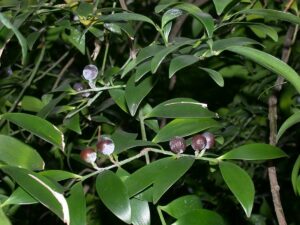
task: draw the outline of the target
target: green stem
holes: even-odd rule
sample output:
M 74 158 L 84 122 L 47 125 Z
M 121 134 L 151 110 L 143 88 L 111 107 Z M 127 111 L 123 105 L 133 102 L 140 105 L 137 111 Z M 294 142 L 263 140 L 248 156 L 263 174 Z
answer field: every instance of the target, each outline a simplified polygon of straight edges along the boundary
M 157 206 L 157 211 L 162 225 L 167 225 L 165 221 L 164 217 L 160 208 L 160 206 Z
M 144 118 L 142 114 L 142 112 L 140 109 L 139 114 L 140 128 L 141 130 L 142 140 L 147 141 L 146 131 L 145 129 Z M 146 153 L 145 156 L 146 164 L 149 164 L 150 162 L 150 158 L 148 153 Z
M 114 86 L 110 86 L 98 87 L 90 89 L 87 89 L 80 91 L 72 93 L 70 94 L 75 94 L 75 95 L 83 93 L 92 92 L 97 92 L 106 90 L 115 89 L 125 88 L 127 86 L 125 85 L 118 85 Z
M 28 87 L 30 86 L 35 76 L 36 75 L 41 63 L 43 58 L 44 58 L 46 46 L 44 45 L 39 56 L 35 66 L 28 80 L 25 84 L 23 88 L 11 107 L 8 112 L 12 112 L 16 107 L 23 96 Z
M 106 40 L 105 51 L 102 65 L 101 72 L 102 77 L 104 74 L 104 72 L 105 68 L 108 55 L 109 48 L 110 44 L 109 46 L 109 41 Z

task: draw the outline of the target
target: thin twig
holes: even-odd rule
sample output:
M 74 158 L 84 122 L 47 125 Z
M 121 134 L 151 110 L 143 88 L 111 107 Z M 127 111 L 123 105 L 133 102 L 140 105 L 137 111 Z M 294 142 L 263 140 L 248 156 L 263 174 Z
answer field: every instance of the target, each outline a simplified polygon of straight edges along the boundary
M 59 73 L 55 82 L 52 88 L 52 91 L 57 87 L 62 77 L 70 66 L 72 65 L 75 59 L 73 56 L 62 69 L 60 73 Z
M 128 11 L 128 8 L 126 3 L 125 0 L 119 0 L 119 2 L 121 6 L 122 9 Z
M 278 94 L 282 88 L 282 84 L 284 83 L 284 79 L 280 76 L 279 75 L 274 86 L 274 92 L 269 98 L 268 102 L 269 114 L 268 113 L 270 131 L 269 138 L 269 143 L 274 146 L 278 145 L 276 140 L 277 134 L 277 99 L 276 94 Z M 270 165 L 268 168 L 268 175 L 270 183 L 270 187 L 275 211 L 277 219 L 279 225 L 287 225 L 283 209 L 280 198 L 280 187 L 278 183 L 277 175 L 276 171 L 276 167 L 270 161 Z M 294 29 L 291 25 L 286 35 L 283 48 L 281 57 L 282 61 L 288 63 L 291 51 L 291 46 L 294 44 L 298 30 L 298 25 Z M 285 9 L 287 10 L 292 5 L 293 1 L 289 1 L 290 5 Z

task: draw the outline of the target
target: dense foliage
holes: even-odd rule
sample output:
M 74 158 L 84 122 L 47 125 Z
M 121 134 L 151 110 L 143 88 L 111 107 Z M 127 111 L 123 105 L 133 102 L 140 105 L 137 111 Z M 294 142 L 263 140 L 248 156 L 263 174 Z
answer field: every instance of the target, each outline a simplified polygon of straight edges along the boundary
M 234 224 L 267 225 L 284 224 L 278 217 L 281 206 L 273 203 L 280 196 L 287 223 L 291 225 L 300 223 L 298 196 L 300 192 L 298 145 L 299 132 L 296 128 L 300 118 L 298 109 L 300 86 L 299 42 L 296 38 L 300 21 L 297 1 L 217 0 L 174 1 L 160 0 L 135 1 L 73 0 L 1 0 L 0 5 L 0 160 L 1 177 L 0 196 L 0 224 L 76 224 L 191 225 L 217 225 Z M 276 179 L 270 172 L 276 165 L 281 197 L 277 185 L 269 184 L 268 175 Z

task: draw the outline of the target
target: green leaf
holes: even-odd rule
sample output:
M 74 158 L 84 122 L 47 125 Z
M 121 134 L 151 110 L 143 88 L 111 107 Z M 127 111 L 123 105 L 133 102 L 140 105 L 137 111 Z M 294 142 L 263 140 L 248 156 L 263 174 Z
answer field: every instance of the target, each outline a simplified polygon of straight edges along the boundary
M 193 211 L 186 214 L 181 217 L 174 223 L 172 225 L 217 225 L 225 225 L 225 224 L 221 216 L 218 214 L 216 212 L 204 209 L 197 209 Z
M 227 50 L 234 52 L 243 56 L 257 63 L 271 71 L 283 77 L 291 83 L 296 89 L 300 94 L 300 78 L 299 76 L 294 69 L 289 66 L 284 62 L 277 58 L 267 53 L 263 52 L 259 50 L 248 47 L 241 47 L 243 46 L 235 47 L 231 47 L 227 48 Z
M 23 110 L 26 110 L 32 112 L 39 112 L 44 106 L 43 102 L 39 99 L 35 97 L 31 96 L 24 96 L 21 101 L 21 106 Z
M 189 118 L 187 119 L 183 119 L 179 118 L 181 119 L 175 119 L 162 128 L 157 134 L 152 141 L 156 143 L 167 141 L 176 136 L 182 136 L 182 137 L 194 134 L 204 130 L 207 129 L 215 127 L 220 127 L 220 124 L 216 121 L 212 119 L 208 118 L 201 118 L 193 119 Z
M 7 28 L 13 31 L 13 32 L 16 36 L 18 40 L 22 50 L 22 64 L 24 64 L 27 56 L 28 48 L 27 42 L 23 35 L 20 32 L 0 11 L 0 22 Z
M 62 132 L 55 126 L 46 120 L 43 119 L 37 116 L 32 115 L 23 113 L 6 113 L 1 116 L 1 119 L 5 119 L 17 125 L 39 137 L 48 142 L 58 147 L 64 151 L 65 144 L 64 141 L 64 136 Z
M 249 25 L 249 27 L 257 36 L 261 38 L 266 38 L 264 37 L 268 36 L 273 40 L 276 42 L 278 41 L 278 36 L 277 31 L 273 28 L 264 24 L 255 24 L 253 25 Z
M 283 157 L 287 157 L 287 154 L 285 153 L 280 149 L 274 146 L 268 144 L 258 143 L 252 143 L 254 144 L 249 144 L 243 145 L 230 151 L 219 157 L 219 159 L 223 160 L 224 159 L 232 159 L 251 160 L 266 160 L 279 158 Z
M 70 225 L 81 225 L 86 224 L 86 201 L 84 192 L 83 187 L 81 182 L 79 182 L 72 186 L 72 187 L 69 193 L 67 200 L 70 212 Z
M 152 73 L 155 73 L 162 62 L 167 56 L 180 48 L 186 45 L 191 45 L 196 41 L 194 40 L 189 39 L 181 42 L 177 42 L 174 44 L 167 47 L 166 47 L 160 51 L 156 53 L 154 57 L 152 58 L 151 63 L 151 69 Z
M 50 181 L 46 178 L 38 174 L 28 170 L 15 167 L 5 166 L 1 168 L 1 169 L 10 176 L 27 192 L 45 206 L 59 217 L 66 223 L 69 224 L 70 219 L 69 214 L 69 210 L 67 202 L 62 192 L 63 188 L 58 188 L 59 184 L 53 184 L 55 183 Z
M 277 142 L 285 132 L 288 129 L 294 125 L 300 122 L 300 112 L 296 112 L 287 119 L 284 122 L 281 126 L 277 134 Z
M 150 225 L 150 221 L 151 217 L 150 212 L 149 205 L 147 201 L 144 201 L 134 198 L 133 197 L 130 201 L 132 212 L 132 224 L 135 225 Z
M 280 20 L 285 21 L 296 24 L 300 25 L 300 19 L 299 17 L 287 12 L 285 12 L 269 9 L 246 9 L 248 10 L 243 10 L 236 13 L 237 14 L 249 14 L 262 16 L 267 18 L 268 19 Z
M 10 221 L 3 211 L 2 207 L 0 207 L 0 224 L 3 225 L 12 225 Z M 0 4 L 1 6 L 1 2 Z
M 253 206 L 254 200 L 255 190 L 254 185 L 250 177 L 247 172 L 237 165 L 229 162 L 225 162 L 221 161 L 219 165 L 221 173 L 226 184 L 242 206 L 248 218 L 249 217 L 250 217 Z
M 199 59 L 199 58 L 195 56 L 191 55 L 181 55 L 172 59 L 169 68 L 169 78 L 170 78 L 178 71 L 195 63 L 200 60 Z
M 37 202 L 39 201 L 34 198 L 23 189 L 20 187 L 18 187 L 9 197 L 4 203 L 3 201 L 2 207 L 6 205 L 23 205 L 34 204 L 39 203 Z
M 231 0 L 213 0 L 213 2 L 215 6 L 217 13 L 220 16 L 221 15 L 223 11 L 226 7 L 228 5 L 233 1 Z
M 135 13 L 131 13 L 125 12 L 123 13 L 115 13 L 110 15 L 100 16 L 99 19 L 100 21 L 105 22 L 117 22 L 126 21 L 124 22 L 131 21 L 138 21 L 145 22 L 149 23 L 155 27 L 156 27 L 155 23 L 149 18 L 143 15 Z
M 137 83 L 135 83 L 135 76 L 131 76 L 127 83 L 125 93 L 125 98 L 131 115 L 134 116 L 141 102 L 151 90 L 153 87 L 155 83 L 153 76 L 150 76 Z
M 127 108 L 125 96 L 125 91 L 121 89 L 111 89 L 108 91 L 110 95 L 114 101 L 124 112 L 128 113 L 128 109 Z
M 160 51 L 165 48 L 165 47 L 161 45 L 152 44 L 148 46 L 144 48 L 143 48 L 138 52 L 136 60 L 136 64 L 139 64 L 147 59 L 152 57 L 154 56 Z
M 49 178 L 55 181 L 61 181 L 69 179 L 76 179 L 81 180 L 82 178 L 83 177 L 77 174 L 62 170 L 46 170 L 39 173 L 39 174 Z
M 82 132 L 81 133 L 80 122 L 79 113 L 76 114 L 70 118 L 65 118 L 63 122 L 64 126 L 70 130 L 71 130 L 77 133 L 77 134 L 81 134 Z
M 171 216 L 177 219 L 178 219 L 188 213 L 195 210 L 200 209 L 202 208 L 202 204 L 201 201 L 199 197 L 195 195 L 185 195 L 174 200 L 168 204 L 164 206 L 159 206 L 159 208 L 167 213 Z
M 224 80 L 222 75 L 217 71 L 207 68 L 199 67 L 202 71 L 203 70 L 208 73 L 211 78 L 221 87 L 224 87 Z
M 213 42 L 213 48 L 212 46 L 214 53 L 215 51 L 217 55 L 218 54 L 225 50 L 229 49 L 231 47 L 237 46 L 252 45 L 254 44 L 261 45 L 260 43 L 252 39 L 244 37 L 230 37 L 232 38 L 228 38 L 219 40 Z
M 160 159 L 153 162 L 139 169 L 130 175 L 124 182 L 128 190 L 129 196 L 130 197 L 132 197 L 138 193 L 142 191 L 154 183 L 155 180 L 157 175 L 161 172 L 164 165 L 165 164 L 170 161 L 171 157 L 165 157 L 167 158 Z
M 182 15 L 184 13 L 181 10 L 177 9 L 170 9 L 166 11 L 163 15 L 161 23 L 161 28 L 164 28 L 166 24 L 167 24 L 172 20 Z
M 120 219 L 125 222 L 129 224 L 131 223 L 131 208 L 128 193 L 126 187 L 120 178 L 116 174 L 109 170 L 106 170 L 97 176 L 96 184 L 96 188 L 99 196 L 102 201 L 107 208 L 115 215 Z
M 84 55 L 85 53 L 85 33 L 80 31 L 75 28 L 71 27 L 70 30 L 70 35 L 63 33 L 63 36 L 65 36 L 71 44 L 75 47 Z
M 17 139 L 14 138 L 9 136 L 4 135 L 0 135 L 0 161 L 3 162 L 8 165 L 13 166 L 25 168 L 31 170 L 43 170 L 45 165 L 44 161 L 43 160 L 36 150 L 25 144 Z
M 212 38 L 213 33 L 214 29 L 214 21 L 210 14 L 205 13 L 201 11 L 198 7 L 192 4 L 188 3 L 182 3 L 177 5 L 176 4 L 175 8 L 183 10 L 190 14 L 196 19 L 200 21 L 203 25 L 204 26 L 207 33 L 208 38 Z
M 134 75 L 135 78 L 135 82 L 137 82 L 147 74 L 147 73 L 151 71 L 151 65 L 150 61 L 145 61 L 147 62 L 144 62 L 138 66 L 137 65 L 136 71 Z
M 158 105 L 152 109 L 153 110 L 144 117 L 147 118 L 156 117 L 165 118 L 209 118 L 216 117 L 216 114 L 208 110 L 205 104 L 199 102 L 189 98 L 176 98 L 174 99 L 168 100 Z
M 298 155 L 297 159 L 293 167 L 292 174 L 291 173 L 291 178 L 293 189 L 296 195 L 300 195 L 299 189 L 297 187 L 297 183 L 299 175 L 300 165 L 300 155 Z
M 153 190 L 153 203 L 156 204 L 166 191 L 181 177 L 182 177 L 193 164 L 194 160 L 194 158 L 190 157 L 180 157 L 179 159 L 175 159 L 171 158 L 164 164 L 161 170 L 156 176 L 154 183 Z

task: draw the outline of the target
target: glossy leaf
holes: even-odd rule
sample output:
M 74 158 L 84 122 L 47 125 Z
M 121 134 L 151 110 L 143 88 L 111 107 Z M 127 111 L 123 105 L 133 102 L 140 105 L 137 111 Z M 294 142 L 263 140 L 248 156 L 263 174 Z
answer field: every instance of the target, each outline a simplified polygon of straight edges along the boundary
M 27 42 L 25 38 L 15 26 L 5 17 L 5 15 L 0 12 L 0 21 L 4 26 L 12 31 L 16 36 L 18 40 L 22 50 L 22 64 L 24 64 L 27 56 L 28 48 Z
M 120 219 L 125 222 L 129 224 L 131 223 L 131 208 L 128 193 L 126 187 L 120 178 L 116 174 L 109 170 L 106 170 L 97 176 L 96 184 L 96 188 L 99 196 L 102 201 L 107 208 L 115 215 Z
M 243 145 L 230 151 L 219 157 L 219 159 L 232 159 L 251 160 L 263 160 L 274 159 L 283 157 L 287 157 L 287 154 L 277 147 L 268 144 L 260 143 L 252 143 L 254 144 L 249 144 Z
M 167 158 L 160 159 L 153 162 L 139 169 L 133 173 L 125 180 L 125 184 L 128 190 L 129 196 L 130 197 L 131 197 L 146 189 L 148 187 L 153 184 L 157 176 L 162 170 L 163 166 L 170 161 L 171 157 L 167 157 Z
M 197 209 L 193 211 L 186 214 L 181 217 L 174 223 L 171 225 L 200 225 L 198 224 L 205 225 L 225 225 L 225 224 L 221 216 L 218 214 L 216 212 L 205 209 Z
M 167 213 L 171 216 L 177 219 L 178 219 L 188 213 L 195 210 L 200 209 L 202 208 L 202 204 L 200 199 L 198 196 L 194 195 L 185 195 L 174 200 L 168 204 L 164 206 L 159 206 L 161 210 L 162 210 Z
M 150 61 L 145 61 L 147 62 L 144 62 L 137 67 L 136 70 L 135 75 L 134 73 L 135 78 L 135 82 L 139 81 L 142 78 L 149 72 L 151 71 L 151 65 Z
M 185 11 L 190 14 L 196 19 L 200 21 L 205 28 L 208 37 L 211 38 L 213 34 L 214 28 L 214 21 L 210 14 L 205 13 L 201 11 L 198 7 L 192 4 L 188 3 L 182 3 L 175 6 L 177 8 Z
M 136 60 L 136 63 L 139 64 L 147 59 L 148 59 L 154 56 L 160 51 L 165 48 L 165 47 L 161 45 L 152 44 L 148 46 L 144 48 L 143 48 L 138 52 Z
M 34 204 L 38 203 L 38 200 L 37 200 L 30 195 L 30 194 L 20 187 L 17 188 L 17 189 L 13 191 L 13 192 L 6 201 L 2 203 L 2 207 L 5 205 L 23 205 Z
M 63 170 L 46 170 L 39 173 L 39 174 L 49 178 L 58 182 L 59 181 L 61 181 L 69 179 L 78 179 L 79 181 L 83 177 L 77 174 L 73 173 Z
M 180 157 L 179 159 L 175 159 L 169 158 L 169 160 L 163 165 L 162 169 L 156 177 L 154 182 L 153 191 L 153 203 L 156 204 L 163 195 L 178 179 L 184 175 L 193 164 L 194 160 L 194 158 L 190 157 Z
M 212 119 L 208 118 L 201 118 L 193 119 L 189 118 L 187 119 L 183 119 L 179 118 L 181 119 L 175 119 L 162 128 L 157 134 L 152 141 L 156 143 L 167 141 L 176 136 L 182 136 L 182 137 L 194 134 L 210 128 L 216 127 L 220 127 L 220 124 L 216 121 Z
M 293 189 L 295 193 L 295 194 L 299 196 L 300 194 L 299 189 L 297 187 L 297 183 L 299 178 L 300 164 L 300 155 L 298 155 L 297 159 L 293 167 L 292 174 L 291 173 L 291 178 Z
M 58 183 L 57 185 L 46 178 L 38 174 L 28 170 L 20 168 L 14 167 L 6 166 L 1 169 L 9 175 L 27 192 L 41 203 L 58 216 L 66 223 L 68 224 L 70 220 L 69 213 L 69 208 L 66 200 L 62 192 L 62 188 L 58 188 Z
M 171 21 L 176 18 L 182 15 L 184 13 L 181 10 L 177 9 L 170 9 L 166 11 L 163 15 L 161 25 L 162 28 Z
M 181 55 L 172 59 L 169 68 L 169 78 L 170 78 L 178 71 L 195 63 L 200 60 L 199 59 L 199 58 L 195 56 L 191 55 Z
M 250 217 L 253 206 L 254 200 L 255 190 L 254 185 L 250 177 L 247 172 L 237 165 L 233 163 L 221 161 L 219 165 L 221 173 L 226 184 L 242 206 L 248 218 L 249 217 Z
M 156 72 L 158 68 L 166 57 L 170 54 L 182 47 L 187 45 L 191 45 L 196 41 L 194 40 L 189 39 L 181 42 L 177 42 L 174 44 L 167 47 L 166 47 L 160 51 L 156 53 L 152 60 L 151 61 L 151 72 L 154 73 Z
M 231 0 L 213 0 L 216 10 L 218 15 L 221 15 L 223 11 L 226 7 L 227 6 L 233 1 Z
M 22 109 L 27 111 L 34 112 L 39 112 L 44 106 L 43 102 L 39 99 L 35 97 L 31 96 L 24 96 L 22 99 L 20 104 L 21 104 Z
M 268 19 L 280 20 L 285 21 L 296 24 L 300 25 L 300 19 L 299 17 L 287 12 L 285 12 L 269 9 L 246 9 L 248 10 L 243 10 L 236 13 L 237 14 L 244 14 L 257 15 L 265 17 Z
M 86 224 L 86 201 L 84 192 L 83 187 L 81 182 L 79 182 L 72 186 L 72 188 L 70 190 L 69 195 L 67 199 L 68 204 L 70 212 L 70 225 L 81 225 Z
M 76 114 L 70 118 L 65 118 L 63 122 L 64 126 L 73 131 L 77 133 L 77 134 L 81 134 L 80 122 L 79 113 Z
M 207 68 L 199 67 L 202 71 L 203 70 L 208 73 L 211 78 L 221 87 L 225 86 L 224 85 L 224 80 L 222 75 L 217 71 Z
M 10 221 L 3 211 L 2 207 L 0 207 L 0 224 L 3 225 L 12 225 Z
M 253 48 L 240 46 L 238 47 L 230 47 L 226 49 L 228 50 L 244 56 L 266 68 L 271 71 L 283 77 L 291 83 L 296 89 L 300 94 L 300 78 L 299 76 L 294 69 L 289 66 L 284 62 L 277 58 L 269 54 Z
M 151 90 L 153 87 L 155 82 L 153 76 L 150 76 L 137 83 L 135 83 L 135 77 L 131 76 L 127 83 L 127 84 L 125 92 L 125 98 L 131 115 L 134 116 L 141 102 Z
M 132 224 L 135 225 L 150 225 L 151 223 L 151 218 L 149 205 L 147 201 L 143 201 L 135 198 L 132 198 L 130 201 L 132 212 Z
M 64 151 L 65 144 L 64 141 L 64 136 L 62 132 L 55 126 L 46 120 L 43 119 L 37 116 L 32 115 L 23 113 L 6 113 L 1 116 L 1 119 L 5 119 L 17 125 L 39 137 L 48 142 L 58 147 Z
M 154 22 L 152 20 L 145 16 L 140 14 L 135 13 L 131 13 L 125 12 L 123 13 L 115 13 L 110 15 L 100 16 L 99 19 L 100 21 L 105 22 L 110 22 L 133 21 L 138 21 L 150 23 L 151 25 L 156 26 Z
M 254 25 L 249 25 L 250 29 L 259 37 L 262 38 L 266 38 L 264 37 L 268 36 L 273 40 L 276 42 L 278 41 L 278 36 L 277 32 L 273 27 L 262 24 L 252 24 Z
M 125 91 L 121 89 L 110 89 L 109 92 L 110 95 L 114 101 L 124 112 L 128 113 L 128 108 L 127 110 L 125 95 Z
M 214 42 L 213 43 L 213 51 L 217 53 L 217 54 L 225 50 L 226 50 L 231 47 L 236 46 L 254 45 L 254 44 L 258 45 L 262 45 L 260 43 L 252 39 L 244 37 L 232 37 L 230 38 L 229 38 L 218 40 Z
M 147 118 L 156 117 L 165 118 L 209 118 L 216 117 L 216 114 L 208 110 L 205 104 L 199 102 L 189 98 L 176 98 L 174 99 L 168 100 L 158 105 L 152 109 L 153 110 L 144 117 Z
M 40 170 L 44 169 L 45 164 L 43 160 L 36 150 L 25 144 L 17 139 L 14 138 L 9 136 L 4 135 L 0 135 L 0 161 L 3 162 L 8 165 L 13 166 L 25 168 L 31 170 Z
M 78 30 L 72 27 L 69 29 L 71 30 L 70 35 L 64 34 L 72 45 L 78 49 L 82 54 L 85 54 L 85 33 L 81 32 Z
M 277 142 L 280 139 L 287 129 L 288 129 L 294 125 L 300 122 L 300 112 L 296 112 L 287 119 L 284 122 L 281 126 L 279 130 L 278 129 L 277 138 Z

